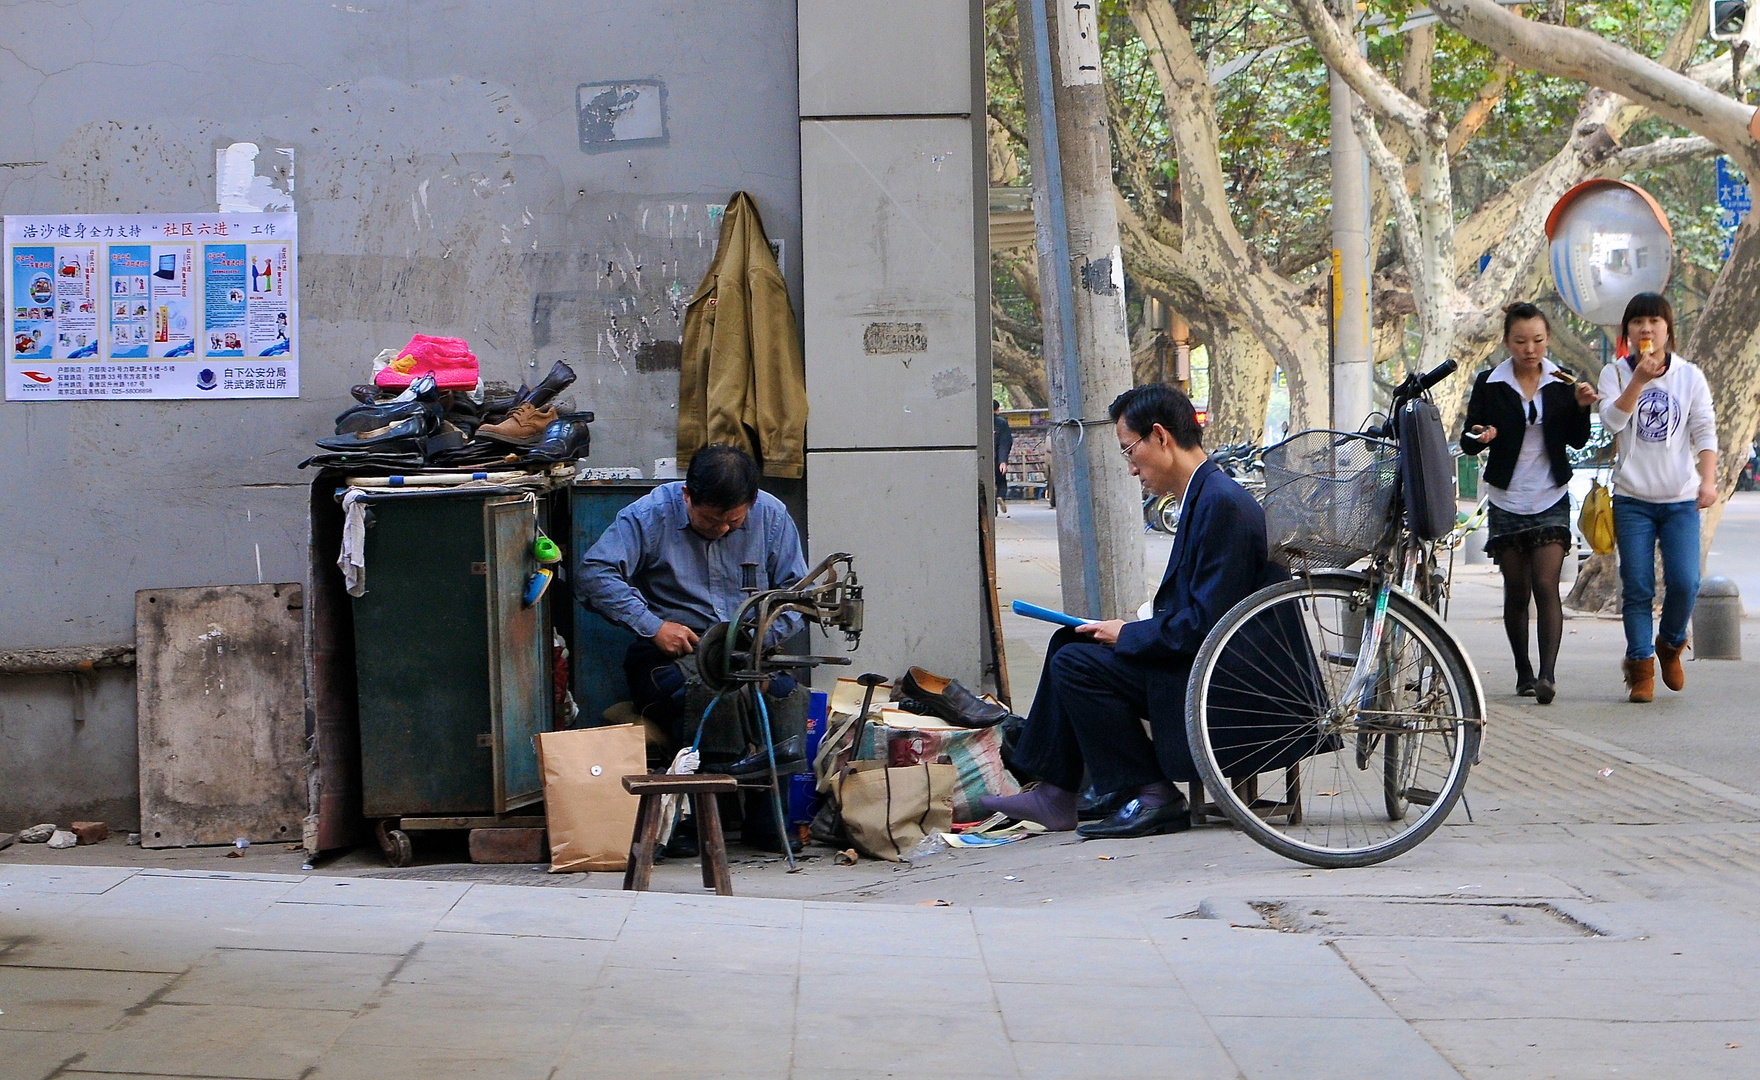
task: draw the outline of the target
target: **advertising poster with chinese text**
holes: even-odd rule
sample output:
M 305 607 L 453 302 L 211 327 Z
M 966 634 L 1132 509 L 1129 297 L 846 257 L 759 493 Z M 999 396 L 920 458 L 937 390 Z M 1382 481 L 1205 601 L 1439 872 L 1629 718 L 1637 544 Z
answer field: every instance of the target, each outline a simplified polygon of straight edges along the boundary
M 297 220 L 293 213 L 163 215 L 21 215 L 4 219 L 6 313 L 10 344 L 4 365 L 6 400 L 86 400 L 103 397 L 172 399 L 298 397 Z

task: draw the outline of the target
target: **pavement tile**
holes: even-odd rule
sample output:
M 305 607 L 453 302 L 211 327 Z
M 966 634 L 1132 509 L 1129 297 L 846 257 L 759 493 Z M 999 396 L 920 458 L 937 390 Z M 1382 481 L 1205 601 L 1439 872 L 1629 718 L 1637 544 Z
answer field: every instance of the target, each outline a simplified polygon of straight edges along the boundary
M 1115 1080 L 1238 1080 L 1240 1072 L 1205 1024 L 1183 1024 L 1190 1038 L 1175 1045 L 1144 1045 L 1013 1041 L 1013 1050 L 1022 1076 L 1031 1080 L 1069 1080 L 1076 1077 Z
M 722 897 L 711 894 L 693 895 L 654 892 L 608 894 L 632 897 L 626 929 L 675 926 L 681 920 L 706 924 L 798 929 L 803 925 L 803 905 L 796 901 L 736 896 Z
M 1176 985 L 1174 975 L 1152 942 L 1147 939 L 1099 938 L 1075 939 L 1039 936 L 1018 929 L 1006 937 L 987 934 L 981 939 L 984 958 L 989 977 L 996 982 L 1148 987 Z
M 797 970 L 801 949 L 800 930 L 759 926 L 699 924 L 675 925 L 665 930 L 651 924 L 646 930 L 625 930 L 614 943 L 606 960 L 606 967 L 783 975 L 791 975 Z
M 137 868 L 127 867 L 73 866 L 51 866 L 10 863 L 0 863 L 0 896 L 13 889 L 21 893 L 74 894 L 101 895 L 139 872 Z
M 283 1007 L 272 1009 L 208 1005 L 168 1005 L 161 1002 L 99 1037 L 89 1054 L 77 1066 L 81 1071 L 152 1075 L 238 1077 L 253 1080 L 296 1080 L 331 1046 L 349 1023 L 349 1013 Z
M 1643 1023 L 1512 1018 L 1501 1020 L 1449 1020 L 1420 1022 L 1416 1028 L 1470 1076 L 1683 1078 L 1690 1080 L 1760 1076 L 1760 1023 L 1753 1020 L 1655 1024 Z
M 1143 920 L 1132 913 L 1073 911 L 1068 913 L 1047 911 L 1041 908 L 1022 910 L 994 908 L 974 908 L 972 917 L 980 934 L 985 937 L 1117 938 L 1139 940 L 1146 936 Z
M 112 918 L 83 911 L 74 916 L 57 918 L 46 916 L 25 927 L 26 932 L 8 937 L 5 924 L 0 924 L 0 972 L 11 966 L 181 973 L 226 939 L 228 926 L 218 918 L 205 918 L 199 913 L 188 919 L 158 918 Z
M 251 1006 L 273 1010 L 291 1002 L 310 1009 L 353 1011 L 370 1001 L 399 963 L 400 957 L 384 954 L 279 950 L 222 947 L 210 953 L 186 974 L 160 999 L 168 1003 Z
M 280 898 L 281 902 L 392 908 L 407 912 L 426 911 L 437 908 L 443 912 L 449 909 L 474 886 L 467 882 L 406 881 L 365 878 L 347 878 L 312 876 L 304 879 L 290 891 Z
M 335 1042 L 337 1052 L 358 1046 L 435 1047 L 484 1052 L 497 1050 L 528 1051 L 551 1045 L 568 1036 L 581 1012 L 581 1004 L 566 993 L 544 998 L 532 986 L 517 998 L 489 994 L 440 996 L 406 984 L 392 984 L 356 1014 Z
M 1210 1017 L 1211 1028 L 1247 1080 L 1362 1080 L 1369 1077 L 1397 1077 L 1401 1080 L 1461 1080 L 1461 1074 L 1412 1028 L 1395 1017 L 1365 1020 L 1285 1016 L 1274 1018 L 1252 1017 Z
M 128 972 L 19 967 L 0 968 L 0 1030 L 32 1031 L 103 1032 L 123 1019 L 126 1012 L 168 987 L 177 976 L 167 973 Z
M 959 908 L 918 909 L 816 904 L 804 905 L 803 952 L 907 956 L 982 958 L 971 913 Z
M 1018 1076 L 999 1010 L 990 995 L 962 995 L 957 988 L 937 990 L 935 982 L 899 982 L 889 979 L 841 979 L 835 992 L 826 992 L 826 981 L 803 979 L 794 1049 L 795 1075 L 852 1070 L 873 1075 L 888 1067 L 900 1076 Z M 933 1020 L 917 1019 L 932 1014 Z
M 611 940 L 617 937 L 634 902 L 634 894 L 606 891 L 475 885 L 438 921 L 437 928 L 444 931 L 520 936 Z
M 1015 1042 L 1049 1042 L 1070 1044 L 1147 1045 L 1188 1048 L 1203 1052 L 1217 1045 L 1196 1005 L 1179 988 L 997 983 L 994 987 L 1009 1038 Z
M 437 1080 L 480 1077 L 486 1080 L 543 1080 L 554 1075 L 555 1051 L 494 1049 L 465 1049 L 443 1046 L 381 1046 L 358 1042 L 334 1045 L 319 1061 L 309 1080 L 399 1080 L 404 1077 Z
M 558 1077 L 671 1077 L 688 1076 L 787 1077 L 790 1063 L 795 1011 L 795 980 L 790 976 L 727 974 L 657 970 L 642 972 L 607 968 L 599 985 L 586 995 L 580 1021 L 562 1049 Z
M 10 1080 L 44 1080 L 58 1071 L 66 1061 L 87 1051 L 91 1041 L 98 1037 L 89 1033 L 17 1031 L 0 1029 L 0 1063 L 4 1063 L 4 1074 Z
M 1207 1016 L 1350 1018 L 1388 1018 L 1395 1015 L 1386 1002 L 1342 961 L 1334 957 L 1332 965 L 1291 965 L 1238 962 L 1179 963 L 1173 966 L 1179 982 Z
M 825 942 L 803 941 L 799 970 L 802 977 L 815 976 L 853 976 L 871 979 L 922 977 L 943 979 L 988 980 L 988 972 L 980 957 L 914 955 L 906 953 L 895 955 L 842 951 L 840 943 L 834 939 Z
M 583 939 L 531 938 L 437 932 L 423 939 L 421 946 L 396 972 L 392 981 L 428 986 L 440 990 L 456 986 L 468 989 L 473 985 L 503 983 L 528 988 L 535 986 L 558 991 L 578 991 L 594 986 L 611 948 L 611 942 Z
M 135 874 L 105 892 L 102 912 L 106 918 L 180 918 L 199 908 L 225 913 L 226 921 L 241 923 L 266 910 L 298 884 L 298 879 L 233 874 L 156 871 Z
M 301 903 L 276 903 L 226 935 L 226 945 L 264 949 L 370 953 L 401 955 L 434 930 L 442 915 L 436 911 L 406 913 L 393 908 Z

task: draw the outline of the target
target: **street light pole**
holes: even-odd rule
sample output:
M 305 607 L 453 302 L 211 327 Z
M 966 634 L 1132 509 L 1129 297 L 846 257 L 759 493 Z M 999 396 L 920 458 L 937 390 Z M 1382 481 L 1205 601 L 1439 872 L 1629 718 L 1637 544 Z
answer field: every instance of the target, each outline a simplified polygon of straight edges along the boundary
M 1373 377 L 1370 285 L 1372 270 L 1368 240 L 1369 194 L 1369 163 L 1350 117 L 1356 98 L 1343 78 L 1335 72 L 1330 75 L 1331 122 L 1330 159 L 1332 174 L 1333 362 L 1331 376 L 1331 424 L 1334 429 L 1354 431 L 1361 426 L 1372 408 Z M 1340 21 L 1347 33 L 1354 31 L 1355 7 L 1346 0 Z

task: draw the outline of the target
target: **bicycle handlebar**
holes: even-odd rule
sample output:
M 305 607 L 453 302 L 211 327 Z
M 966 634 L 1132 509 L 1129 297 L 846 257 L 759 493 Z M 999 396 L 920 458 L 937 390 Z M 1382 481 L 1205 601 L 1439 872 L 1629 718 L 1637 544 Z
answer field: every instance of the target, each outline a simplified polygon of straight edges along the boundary
M 1417 398 L 1427 390 L 1456 372 L 1459 366 L 1457 360 L 1449 359 L 1427 372 L 1408 374 L 1394 393 L 1387 420 L 1383 424 L 1367 429 L 1365 434 L 1374 439 L 1388 439 L 1394 434 L 1399 410 L 1404 404 Z

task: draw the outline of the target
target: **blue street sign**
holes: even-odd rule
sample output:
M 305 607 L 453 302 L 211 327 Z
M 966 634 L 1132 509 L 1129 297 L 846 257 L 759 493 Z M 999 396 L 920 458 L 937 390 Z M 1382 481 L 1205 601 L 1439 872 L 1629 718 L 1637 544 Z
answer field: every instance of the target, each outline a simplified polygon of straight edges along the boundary
M 1730 166 L 1729 160 L 1725 157 L 1718 157 L 1716 167 L 1716 194 L 1720 210 L 1719 221 L 1724 233 L 1721 243 L 1721 258 L 1728 259 L 1735 231 L 1751 208 L 1750 186 Z

